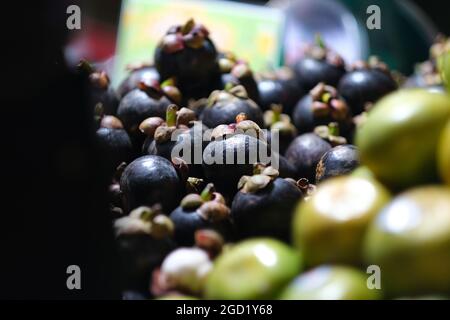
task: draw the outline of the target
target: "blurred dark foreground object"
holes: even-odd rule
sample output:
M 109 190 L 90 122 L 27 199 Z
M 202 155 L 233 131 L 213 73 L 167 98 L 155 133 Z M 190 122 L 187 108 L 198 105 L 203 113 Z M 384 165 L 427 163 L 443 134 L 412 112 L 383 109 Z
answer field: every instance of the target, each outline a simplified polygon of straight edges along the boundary
M 120 298 L 116 269 L 114 242 L 106 198 L 107 179 L 93 147 L 91 122 L 92 116 L 88 109 L 86 80 L 70 71 L 63 62 L 62 48 L 69 31 L 66 27 L 66 7 L 78 1 L 40 1 L 39 4 L 27 4 L 27 10 L 23 10 L 17 2 L 11 12 L 16 12 L 21 17 L 12 21 L 1 20 L 8 26 L 1 26 L 5 34 L 2 40 L 9 45 L 3 49 L 6 61 L 3 73 L 7 82 L 1 93 L 2 117 L 2 133 L 4 144 L 2 155 L 3 165 L 2 216 L 0 280 L 0 299 L 111 299 Z M 72 264 L 81 268 L 81 290 L 68 290 L 66 283 L 68 276 L 67 269 Z

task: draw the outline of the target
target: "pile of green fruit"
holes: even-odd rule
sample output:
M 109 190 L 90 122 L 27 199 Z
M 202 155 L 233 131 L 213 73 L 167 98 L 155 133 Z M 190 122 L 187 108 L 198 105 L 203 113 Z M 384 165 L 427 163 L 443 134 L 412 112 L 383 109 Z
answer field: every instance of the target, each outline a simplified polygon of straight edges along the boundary
M 154 65 L 136 64 L 117 90 L 111 87 L 106 74 L 83 63 L 79 66 L 90 78 L 97 142 L 111 180 L 109 189 L 111 210 L 119 253 L 124 299 L 358 299 L 446 297 L 450 294 L 450 99 L 439 74 L 449 74 L 448 41 L 441 37 L 432 48 L 430 58 L 404 83 L 383 63 L 375 58 L 346 65 L 343 59 L 320 40 L 305 47 L 303 57 L 294 65 L 265 73 L 255 74 L 247 63 L 231 52 L 218 52 L 206 27 L 191 20 L 167 30 L 154 54 Z M 255 156 L 253 150 L 266 150 L 272 157 Z M 179 157 L 173 157 L 176 150 L 183 150 Z

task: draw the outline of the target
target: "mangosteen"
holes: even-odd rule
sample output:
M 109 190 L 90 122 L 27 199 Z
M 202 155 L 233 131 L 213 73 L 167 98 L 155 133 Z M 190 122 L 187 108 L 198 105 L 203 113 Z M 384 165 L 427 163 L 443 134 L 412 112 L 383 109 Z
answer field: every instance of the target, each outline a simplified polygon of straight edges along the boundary
M 316 182 L 318 183 L 329 178 L 337 176 L 345 175 L 353 171 L 360 163 L 358 150 L 355 146 L 347 144 L 334 147 L 325 153 L 320 160 L 316 168 Z
M 288 242 L 290 241 L 291 220 L 294 209 L 303 194 L 296 184 L 288 180 L 278 177 L 278 170 L 271 167 L 256 166 L 253 176 L 243 176 L 239 182 L 239 191 L 235 196 L 232 203 L 231 212 L 236 228 L 237 235 L 240 239 L 254 237 L 271 237 Z
M 349 72 L 340 79 L 338 90 L 347 103 L 352 111 L 353 115 L 357 115 L 367 110 L 374 103 L 387 94 L 397 89 L 397 84 L 386 65 L 380 61 L 375 57 L 371 57 L 368 62 L 360 61 L 356 62 L 352 67 L 352 71 Z
M 274 160 L 276 156 L 277 157 L 278 163 L 278 170 L 281 178 L 287 178 L 298 179 L 298 175 L 296 167 L 284 156 L 277 154 L 273 151 L 272 152 L 272 157 Z
M 281 104 L 285 113 L 290 114 L 293 108 L 304 93 L 298 84 L 298 81 L 292 69 L 286 66 L 274 71 L 261 73 L 259 74 L 258 87 L 260 98 L 259 106 L 264 110 L 269 110 L 272 104 Z
M 334 87 L 319 83 L 309 93 L 301 99 L 295 107 L 293 113 L 293 122 L 300 133 L 311 132 L 317 126 L 330 124 L 328 123 L 337 121 L 344 135 L 350 135 L 354 127 L 350 110 L 345 101 L 339 96 L 337 91 Z
M 129 164 L 125 169 L 120 180 L 120 185 L 124 201 L 124 208 L 126 212 L 143 205 L 152 205 L 160 202 L 165 212 L 171 212 L 176 206 L 182 193 L 182 183 L 173 164 L 163 157 L 149 155 L 138 158 Z
M 316 167 L 322 156 L 333 147 L 326 141 L 314 133 L 307 133 L 296 137 L 286 151 L 286 158 L 296 167 L 298 176 L 304 178 L 306 178 L 310 181 L 314 181 Z
M 260 97 L 260 107 L 264 110 L 269 110 L 272 104 L 282 104 L 283 96 L 283 88 L 281 84 L 274 79 L 264 79 L 259 81 L 258 82 L 258 89 Z
M 219 70 L 217 62 L 217 52 L 214 44 L 209 37 L 209 31 L 201 24 L 196 23 L 191 18 L 186 24 L 173 26 L 167 32 L 156 48 L 154 56 L 155 65 L 162 80 L 175 77 L 179 88 L 186 99 L 191 98 L 200 98 L 208 95 L 212 90 L 211 86 L 215 83 L 215 79 L 219 76 Z
M 145 139 L 142 146 L 142 154 L 145 155 L 149 153 L 147 151 L 154 139 L 154 135 L 157 128 L 165 123 L 165 119 L 158 117 L 150 117 L 146 119 L 139 125 L 139 129 L 141 132 L 145 137 Z
M 199 119 L 201 118 L 201 115 L 206 107 L 208 106 L 208 98 L 203 98 L 199 99 L 196 99 L 198 100 L 192 99 L 190 100 L 187 105 L 188 109 L 192 110 L 196 114 L 196 118 Z
M 205 149 L 203 155 L 203 167 L 206 178 L 214 183 L 219 192 L 228 197 L 232 197 L 237 191 L 237 185 L 240 178 L 244 175 L 250 175 L 253 171 L 253 164 L 260 162 L 268 165 L 272 159 L 272 153 L 268 144 L 262 131 L 256 123 L 250 120 L 245 120 L 239 121 L 239 118 L 236 124 L 228 125 L 221 125 L 215 128 L 211 135 L 212 140 Z
M 306 93 L 299 85 L 295 73 L 293 69 L 287 66 L 284 66 L 274 71 L 276 79 L 282 86 L 283 92 L 281 103 L 283 105 L 284 113 L 291 114 L 292 110 L 301 97 Z
M 304 56 L 293 67 L 299 82 L 300 87 L 303 92 L 307 92 L 314 88 L 320 82 L 336 87 L 338 85 L 339 81 L 346 71 L 344 61 L 340 55 L 326 47 L 320 37 L 316 37 L 316 44 L 307 45 L 304 49 Z
M 179 246 L 193 246 L 195 239 L 195 231 L 202 229 L 213 229 L 220 233 L 224 239 L 230 240 L 232 236 L 232 224 L 230 210 L 226 205 L 224 197 L 220 194 L 215 192 L 213 184 L 209 183 L 201 194 L 187 194 L 182 200 L 179 207 L 174 210 L 170 215 L 170 217 L 174 224 L 175 228 L 174 234 L 175 240 Z
M 275 147 L 279 149 L 277 153 L 284 154 L 287 148 L 292 141 L 297 135 L 297 131 L 295 127 L 291 122 L 290 117 L 286 114 L 282 114 L 282 106 L 274 104 L 271 106 L 271 110 L 267 110 L 264 114 L 265 126 L 270 129 L 270 135 L 268 135 L 268 141 L 271 145 L 273 151 Z M 271 141 L 274 139 L 277 141 Z M 275 142 L 277 145 L 275 146 Z
M 260 101 L 260 94 L 258 88 L 258 86 L 253 73 L 248 64 L 242 61 L 238 61 L 233 67 L 228 74 L 222 74 L 223 89 L 226 89 L 228 85 L 234 86 L 238 85 L 242 85 L 246 90 L 249 98 L 259 105 Z
M 102 108 L 104 114 L 109 115 L 116 115 L 117 108 L 119 103 L 119 99 L 117 94 L 110 84 L 110 80 L 108 76 L 105 71 L 97 71 L 85 60 L 81 60 L 78 66 L 78 70 L 88 76 L 91 90 L 90 91 L 90 102 L 93 111 L 96 106 Z
M 106 167 L 111 176 L 112 176 L 117 167 L 123 162 L 128 163 L 133 159 L 133 148 L 131 140 L 127 132 L 119 126 L 117 127 L 101 127 L 96 132 L 96 141 L 100 151 L 103 165 Z M 120 122 L 116 117 L 117 122 L 116 125 L 120 125 Z
M 143 137 L 139 131 L 138 128 L 142 121 L 150 117 L 159 117 L 164 118 L 168 106 L 173 103 L 179 103 L 181 99 L 178 89 L 169 82 L 161 84 L 154 82 L 139 82 L 139 89 L 134 89 L 124 96 L 120 102 L 117 114 L 126 129 L 132 137 Z
M 133 210 L 130 214 L 115 221 L 114 225 L 118 247 L 118 251 L 121 264 L 121 277 L 123 288 L 128 289 L 136 290 L 144 293 L 148 291 L 152 273 L 155 268 L 159 266 L 167 255 L 176 248 L 173 238 L 174 225 L 168 217 L 162 214 L 159 206 L 150 207 L 139 207 Z
M 247 91 L 242 85 L 240 85 L 221 91 L 217 90 L 211 93 L 207 106 L 203 111 L 200 118 L 207 127 L 214 128 L 220 125 L 234 123 L 237 115 L 241 113 L 245 113 L 248 119 L 254 121 L 258 126 L 263 127 L 264 125 L 263 115 L 261 110 L 257 104 L 252 100 L 248 98 Z
M 156 155 L 161 156 L 169 160 L 175 157 L 183 159 L 189 167 L 189 175 L 197 177 L 203 176 L 201 167 L 203 151 L 207 144 L 203 136 L 207 128 L 201 122 L 195 121 L 196 116 L 192 110 L 185 108 L 178 110 L 176 105 L 170 105 L 167 109 L 166 122 L 161 124 L 154 130 L 147 130 L 147 138 L 144 143 L 144 154 Z M 145 126 L 146 120 L 140 125 L 140 129 Z
M 128 76 L 122 81 L 117 90 L 119 97 L 123 97 L 129 92 L 139 87 L 139 83 L 142 82 L 150 83 L 154 81 L 159 82 L 160 78 L 158 72 L 154 66 L 150 64 L 143 63 L 140 63 L 127 66 L 127 69 L 129 72 Z

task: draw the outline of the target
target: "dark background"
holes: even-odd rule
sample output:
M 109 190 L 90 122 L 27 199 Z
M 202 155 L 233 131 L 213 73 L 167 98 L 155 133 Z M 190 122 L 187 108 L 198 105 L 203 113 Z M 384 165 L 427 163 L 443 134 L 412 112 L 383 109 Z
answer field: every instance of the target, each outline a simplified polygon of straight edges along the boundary
M 448 4 L 445 4 L 445 2 L 436 0 L 413 0 L 413 2 L 417 4 L 424 12 L 428 14 L 428 15 L 436 25 L 439 31 L 443 32 L 445 34 L 450 35 L 450 22 L 448 18 Z

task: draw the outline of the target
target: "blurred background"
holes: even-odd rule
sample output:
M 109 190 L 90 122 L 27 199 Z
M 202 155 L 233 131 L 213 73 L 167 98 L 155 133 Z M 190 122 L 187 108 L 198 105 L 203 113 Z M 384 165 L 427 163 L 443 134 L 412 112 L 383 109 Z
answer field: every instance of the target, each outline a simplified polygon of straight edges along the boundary
M 81 2 L 83 18 L 82 27 L 80 31 L 70 33 L 70 41 L 65 53 L 67 59 L 75 64 L 81 58 L 103 63 L 113 78 L 113 83 L 117 84 L 124 75 L 125 66 L 132 61 L 146 61 L 151 62 L 153 49 L 156 45 L 162 30 L 166 30 L 167 26 L 178 23 L 194 15 L 212 30 L 217 47 L 237 52 L 257 71 L 291 63 L 298 57 L 300 45 L 313 40 L 316 33 L 320 33 L 328 45 L 340 53 L 348 62 L 374 55 L 380 56 L 391 68 L 408 75 L 412 72 L 415 63 L 426 60 L 429 46 L 438 32 L 450 34 L 450 26 L 440 0 L 312 0 L 226 1 L 177 0 L 173 1 L 151 0 L 99 0 Z M 381 10 L 381 30 L 370 30 L 365 26 L 369 15 L 366 11 L 370 5 L 378 5 Z

